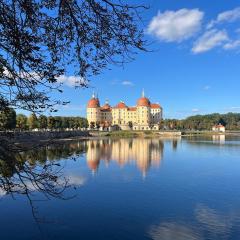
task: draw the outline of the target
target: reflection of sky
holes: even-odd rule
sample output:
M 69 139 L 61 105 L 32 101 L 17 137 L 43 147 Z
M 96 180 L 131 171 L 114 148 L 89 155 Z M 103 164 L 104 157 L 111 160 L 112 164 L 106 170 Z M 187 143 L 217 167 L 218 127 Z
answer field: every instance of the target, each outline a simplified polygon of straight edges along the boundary
M 83 186 L 86 180 L 83 176 L 67 174 L 67 175 L 61 177 L 58 182 L 61 186 L 62 185 L 65 183 L 64 178 L 67 180 L 67 185 L 69 186 L 78 187 Z M 37 191 L 36 186 L 33 185 L 30 181 L 26 181 L 24 184 L 25 184 L 29 191 Z M 6 191 L 0 189 L 0 198 L 6 195 Z M 17 187 L 13 190 L 17 191 Z
M 0 198 L 3 197 L 6 193 L 7 192 L 2 189 L 0 189 Z
M 218 144 L 210 139 L 187 139 L 177 140 L 177 144 L 170 139 L 162 139 L 152 142 L 147 139 L 141 139 L 134 143 L 127 139 L 113 142 L 84 142 L 87 151 L 74 159 L 58 156 L 65 177 L 69 178 L 69 182 L 74 186 L 81 186 L 74 189 L 69 189 L 65 195 L 76 194 L 76 197 L 67 201 L 54 200 L 42 202 L 38 205 L 41 215 L 53 220 L 54 224 L 44 224 L 43 228 L 49 239 L 117 239 L 159 239 L 163 240 L 220 239 L 238 239 L 240 222 L 240 209 L 239 204 L 240 194 L 239 185 L 240 177 L 239 146 L 232 146 L 231 139 L 225 139 L 225 144 Z M 0 210 L 4 218 L 0 219 L 0 224 L 3 228 L 2 239 L 20 239 L 29 240 L 38 235 L 38 231 L 34 224 L 26 202 L 19 196 L 15 201 L 6 196 L 0 200 Z M 138 160 L 142 163 L 151 163 L 146 172 L 146 178 L 143 179 L 138 164 Z M 98 165 L 94 175 L 89 167 L 89 160 L 97 161 Z M 17 222 L 14 232 L 9 230 L 8 224 Z M 22 221 L 29 226 L 22 234 L 23 225 Z M 78 147 L 72 143 L 71 148 L 74 152 Z M 151 155 L 150 147 L 156 153 Z M 90 143 L 92 152 L 88 152 Z M 155 158 L 161 164 L 155 164 Z M 205 141 L 210 144 L 201 144 Z M 122 152 L 116 152 L 120 148 Z
M 230 239 L 231 233 L 231 229 L 236 226 L 239 220 L 239 212 L 228 212 L 224 214 L 217 211 L 204 205 L 198 204 L 194 210 L 195 221 L 190 223 L 178 222 L 177 221 L 173 222 L 163 222 L 158 225 L 151 226 L 149 232 L 149 236 L 154 240 L 170 240 L 174 239 L 179 240 L 202 240 L 207 238 L 210 239 Z
M 196 229 L 191 228 L 191 227 L 180 224 L 174 223 L 169 223 L 165 222 L 167 223 L 163 223 L 158 226 L 153 226 L 150 231 L 149 234 L 151 238 L 151 239 L 156 240 L 198 240 L 203 239 L 200 234 L 194 230 Z

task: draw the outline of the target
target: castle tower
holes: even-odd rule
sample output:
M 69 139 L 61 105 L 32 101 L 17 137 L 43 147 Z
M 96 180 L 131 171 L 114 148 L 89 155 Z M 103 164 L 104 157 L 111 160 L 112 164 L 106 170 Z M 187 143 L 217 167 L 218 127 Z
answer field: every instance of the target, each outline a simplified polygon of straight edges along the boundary
M 98 97 L 93 93 L 92 97 L 89 101 L 87 105 L 87 117 L 88 123 L 90 128 L 95 128 L 100 121 L 101 121 L 100 104 Z
M 137 104 L 137 123 L 139 127 L 139 130 L 148 130 L 149 125 L 150 123 L 151 105 L 150 101 L 149 99 L 145 97 L 145 93 L 143 89 L 142 93 L 142 97 L 138 99 Z

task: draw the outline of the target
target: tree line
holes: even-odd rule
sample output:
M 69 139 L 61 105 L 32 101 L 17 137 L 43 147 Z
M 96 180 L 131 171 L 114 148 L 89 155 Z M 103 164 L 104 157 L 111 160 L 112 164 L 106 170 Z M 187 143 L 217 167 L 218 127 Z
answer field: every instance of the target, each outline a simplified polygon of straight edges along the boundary
M 215 114 L 199 115 L 191 116 L 187 118 L 182 120 L 174 119 L 167 119 L 163 120 L 161 124 L 161 128 L 169 129 L 174 130 L 212 130 L 212 127 L 217 124 L 221 124 L 225 126 L 227 131 L 228 130 L 240 130 L 240 113 L 229 113 L 225 114 L 213 113 Z
M 28 116 L 27 116 L 23 114 L 16 114 L 15 110 L 11 108 L 9 108 L 2 111 L 0 113 L 0 129 L 1 131 L 8 130 L 12 130 L 17 129 L 22 130 L 45 129 L 68 129 L 68 128 L 72 129 L 87 128 L 88 126 L 88 122 L 86 118 L 80 117 L 69 117 L 53 116 L 49 116 L 41 115 L 37 116 L 34 112 Z
M 39 115 L 38 117 L 34 112 L 28 116 L 21 114 L 16 114 L 15 110 L 11 108 L 8 108 L 0 112 L 0 131 L 17 129 L 21 130 L 44 129 L 66 129 L 68 128 L 73 129 L 86 128 L 89 126 L 86 118 L 80 117 L 73 117 L 51 116 Z M 225 126 L 227 130 L 240 130 L 240 113 L 231 113 L 223 114 L 216 113 L 212 114 L 204 115 L 199 115 L 191 116 L 185 119 L 180 120 L 178 119 L 164 119 L 161 123 L 161 129 L 178 130 L 212 130 L 213 126 L 219 123 Z

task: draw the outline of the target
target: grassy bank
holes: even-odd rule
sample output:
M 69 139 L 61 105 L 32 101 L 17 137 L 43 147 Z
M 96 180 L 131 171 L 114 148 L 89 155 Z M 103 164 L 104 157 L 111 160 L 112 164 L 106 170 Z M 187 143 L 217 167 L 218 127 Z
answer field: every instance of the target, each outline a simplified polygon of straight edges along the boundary
M 107 137 L 124 138 L 129 138 L 140 137 L 144 138 L 151 137 L 159 137 L 164 136 L 164 134 L 160 134 L 160 132 L 158 131 L 154 131 L 148 130 L 150 131 L 116 131 L 105 133 L 104 137 L 105 136 Z M 168 132 L 169 133 L 165 135 L 168 136 L 169 136 L 172 134 Z M 172 135 L 173 137 L 174 135 L 174 134 Z M 101 134 L 100 135 L 101 137 Z
M 240 136 L 240 131 L 230 131 L 222 132 L 206 131 L 183 131 L 182 134 L 182 136 L 199 136 L 203 135 L 207 136 L 216 135 L 231 135 Z
M 204 136 L 221 135 L 225 134 L 226 135 L 240 136 L 240 132 L 238 131 L 228 131 L 224 133 L 220 132 L 206 131 L 181 131 L 183 132 L 177 131 L 150 131 L 152 130 L 146 131 L 126 131 L 122 130 L 122 131 L 102 132 L 94 132 L 94 133 L 90 135 L 94 137 L 105 137 L 122 138 L 126 138 L 145 137 L 143 138 L 150 137 L 162 137 L 191 136 Z
M 143 137 L 150 137 L 157 136 L 157 134 L 152 131 L 111 131 L 113 132 L 109 132 L 102 135 L 101 133 L 100 136 L 103 135 L 101 136 L 111 137 L 126 138 Z

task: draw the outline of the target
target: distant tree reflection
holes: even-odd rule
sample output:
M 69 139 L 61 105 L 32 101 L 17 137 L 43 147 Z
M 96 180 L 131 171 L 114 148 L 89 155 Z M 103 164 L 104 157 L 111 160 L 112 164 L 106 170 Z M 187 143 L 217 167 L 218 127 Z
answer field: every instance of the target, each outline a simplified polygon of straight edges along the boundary
M 38 146 L 38 149 L 33 148 L 29 149 L 23 148 L 13 144 L 9 141 L 3 140 L 0 139 L 0 191 L 6 195 L 9 194 L 14 198 L 16 194 L 25 195 L 29 201 L 32 211 L 33 216 L 37 223 L 44 222 L 44 220 L 39 217 L 36 203 L 39 201 L 48 200 L 52 198 L 66 200 L 74 197 L 74 195 L 66 196 L 65 191 L 68 188 L 72 186 L 72 185 L 68 178 L 64 176 L 63 172 L 64 166 L 61 166 L 57 161 L 62 158 L 66 158 L 72 156 L 76 156 L 84 150 L 84 146 L 80 144 L 58 144 L 53 146 L 49 145 L 45 146 Z

